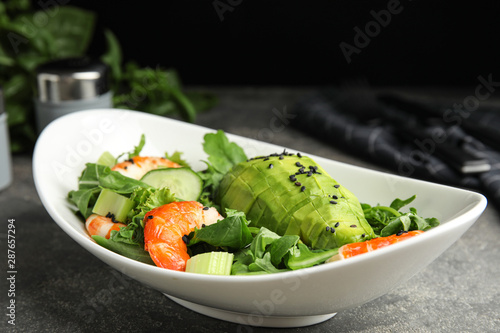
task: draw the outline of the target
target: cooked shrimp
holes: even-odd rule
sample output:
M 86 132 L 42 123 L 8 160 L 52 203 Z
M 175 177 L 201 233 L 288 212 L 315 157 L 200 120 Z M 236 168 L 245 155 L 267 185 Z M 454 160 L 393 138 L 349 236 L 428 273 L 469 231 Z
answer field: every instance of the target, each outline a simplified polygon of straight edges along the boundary
M 187 251 L 187 246 L 184 240 L 184 236 L 189 234 L 195 227 L 200 228 L 204 225 L 212 224 L 223 218 L 215 208 L 204 207 L 201 203 L 194 201 L 182 201 L 163 205 L 148 212 L 144 219 L 144 232 L 145 250 L 148 251 L 152 259 L 157 266 L 173 270 L 185 271 L 186 262 L 190 257 Z
M 374 238 L 370 240 L 364 242 L 360 242 L 352 243 L 344 245 L 339 248 L 338 254 L 326 261 L 331 262 L 335 261 L 349 258 L 360 254 L 370 252 L 380 248 L 385 247 L 390 245 L 407 239 L 423 233 L 420 229 L 399 234 L 391 235 L 392 236 Z
M 96 214 L 91 214 L 87 219 L 85 225 L 88 232 L 91 236 L 97 235 L 109 239 L 112 230 L 119 230 L 127 225 L 119 222 L 113 222 L 112 218 Z
M 151 157 L 135 156 L 134 158 L 121 162 L 112 167 L 111 170 L 120 172 L 122 175 L 139 180 L 148 172 L 152 170 L 156 169 L 160 167 L 175 168 L 182 167 L 178 163 L 174 162 L 162 157 Z

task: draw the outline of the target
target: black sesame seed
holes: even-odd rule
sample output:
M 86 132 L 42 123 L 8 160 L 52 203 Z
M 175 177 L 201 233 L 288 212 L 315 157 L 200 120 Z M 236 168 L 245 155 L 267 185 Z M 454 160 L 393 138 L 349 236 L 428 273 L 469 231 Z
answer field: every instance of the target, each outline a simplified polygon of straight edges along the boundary
M 297 156 L 300 158 L 303 156 L 299 153 L 297 153 Z
M 360 236 L 363 238 L 366 236 L 364 233 Z
M 209 208 L 210 207 L 207 206 L 203 207 L 203 210 L 208 210 Z
M 338 227 L 339 227 L 340 223 L 338 222 L 333 226 Z
M 352 228 L 356 228 L 358 226 L 354 224 L 349 226 Z
M 147 217 L 148 219 L 152 219 L 155 217 L 152 215 L 148 215 Z
M 334 199 L 338 199 L 339 198 L 335 195 L 332 195 L 333 200 Z
M 334 233 L 335 231 L 334 227 L 333 229 L 332 227 L 330 230 L 331 233 Z
M 307 175 L 309 177 L 313 176 L 312 175 L 312 172 L 308 172 Z
M 291 181 L 296 181 L 296 179 L 295 175 L 290 175 L 289 177 Z
M 294 163 L 297 165 L 295 166 L 302 167 L 302 164 L 299 162 Z
M 301 174 L 305 173 L 305 171 L 304 167 L 301 167 L 299 170 L 299 171 Z
M 295 182 L 296 187 L 297 186 L 301 186 L 301 183 L 299 182 Z
M 189 240 L 187 236 L 185 235 L 181 237 L 183 238 L 182 239 L 185 244 L 188 244 L 189 242 Z
M 203 228 L 207 225 L 204 224 L 202 224 L 201 227 Z
M 269 168 L 272 169 L 273 168 L 273 164 L 269 164 Z
M 282 156 L 281 154 L 279 157 L 280 160 L 283 160 L 284 158 L 283 154 Z
M 337 202 L 333 200 L 331 200 L 330 203 L 333 204 L 337 204 Z
M 326 228 L 326 231 L 329 231 L 330 229 L 330 227 L 328 225 Z
M 263 161 L 268 161 L 269 159 L 269 157 L 266 157 L 266 159 L 265 157 Z
M 301 189 L 302 192 L 305 191 L 306 187 L 304 186 L 302 186 Z
M 333 186 L 335 187 L 333 188 L 339 188 L 341 186 L 337 184 Z

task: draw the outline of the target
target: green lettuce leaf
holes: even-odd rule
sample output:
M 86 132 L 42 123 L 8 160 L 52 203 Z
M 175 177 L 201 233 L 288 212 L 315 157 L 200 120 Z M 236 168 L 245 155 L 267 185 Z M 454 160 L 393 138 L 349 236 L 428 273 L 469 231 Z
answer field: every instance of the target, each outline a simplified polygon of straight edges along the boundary
M 153 188 L 139 188 L 134 191 L 130 197 L 130 199 L 134 201 L 135 206 L 129 213 L 127 219 L 128 222 L 126 227 L 122 228 L 118 231 L 111 231 L 110 239 L 115 242 L 143 246 L 144 242 L 144 215 L 153 209 L 172 202 L 176 201 L 175 198 L 168 188 L 157 189 Z

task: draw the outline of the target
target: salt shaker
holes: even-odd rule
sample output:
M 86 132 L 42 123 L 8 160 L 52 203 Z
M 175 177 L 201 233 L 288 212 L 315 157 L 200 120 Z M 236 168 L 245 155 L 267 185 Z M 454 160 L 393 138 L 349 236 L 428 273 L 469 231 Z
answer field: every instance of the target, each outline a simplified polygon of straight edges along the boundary
M 0 190 L 1 190 L 7 187 L 11 184 L 13 177 L 9 135 L 7 119 L 7 114 L 5 111 L 5 107 L 2 88 L 0 86 Z
M 61 116 L 72 112 L 89 109 L 104 108 L 112 108 L 112 93 L 109 86 L 109 69 L 104 63 L 85 57 L 64 59 L 45 63 L 38 67 L 36 72 L 37 82 L 37 96 L 35 100 L 35 105 L 37 128 L 40 133 L 52 120 Z

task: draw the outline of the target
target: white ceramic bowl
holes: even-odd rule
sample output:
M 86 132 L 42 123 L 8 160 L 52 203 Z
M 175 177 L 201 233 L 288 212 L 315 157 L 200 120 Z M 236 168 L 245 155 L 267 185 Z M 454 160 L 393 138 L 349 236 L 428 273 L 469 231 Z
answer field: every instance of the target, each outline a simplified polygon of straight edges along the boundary
M 65 232 L 88 251 L 119 271 L 163 293 L 180 304 L 203 314 L 244 325 L 282 327 L 299 327 L 321 322 L 330 318 L 337 312 L 358 306 L 385 294 L 409 279 L 434 260 L 459 238 L 475 221 L 486 207 L 486 198 L 478 193 L 373 171 L 318 157 L 312 156 L 330 175 L 357 195 L 360 201 L 372 204 L 389 204 L 395 197 L 406 198 L 416 193 L 417 199 L 412 204 L 422 216 L 440 218 L 441 225 L 419 236 L 376 251 L 346 260 L 292 272 L 255 276 L 212 276 L 172 271 L 134 261 L 110 251 L 96 244 L 88 235 L 81 220 L 75 216 L 66 201 L 67 193 L 77 187 L 77 180 L 87 162 L 95 162 L 102 152 L 107 150 L 114 154 L 130 151 L 139 141 L 141 134 L 146 134 L 146 145 L 141 155 L 159 155 L 181 151 L 194 169 L 202 170 L 207 156 L 202 149 L 203 135 L 214 130 L 141 112 L 112 109 L 101 109 L 73 113 L 55 120 L 42 132 L 36 144 L 33 159 L 33 171 L 36 188 L 43 204 L 50 215 Z M 283 151 L 283 147 L 228 134 L 229 139 L 243 147 L 249 157 Z

